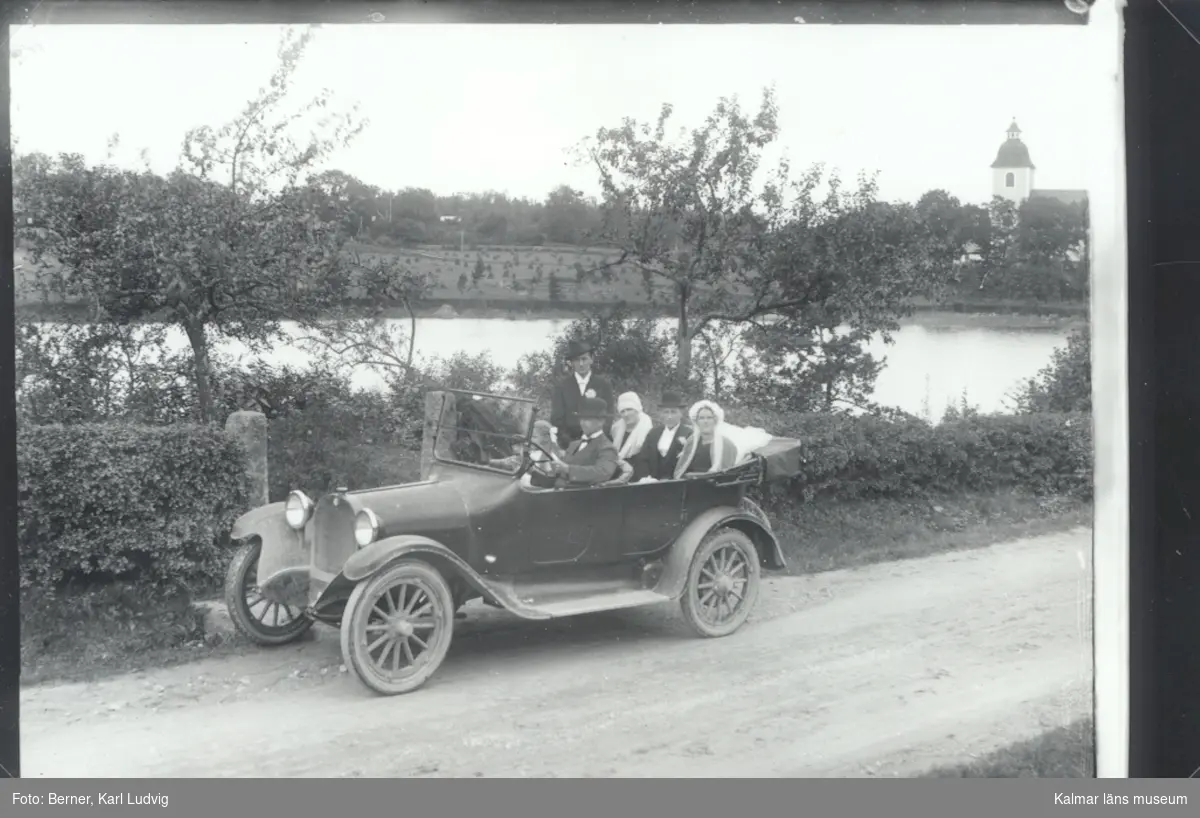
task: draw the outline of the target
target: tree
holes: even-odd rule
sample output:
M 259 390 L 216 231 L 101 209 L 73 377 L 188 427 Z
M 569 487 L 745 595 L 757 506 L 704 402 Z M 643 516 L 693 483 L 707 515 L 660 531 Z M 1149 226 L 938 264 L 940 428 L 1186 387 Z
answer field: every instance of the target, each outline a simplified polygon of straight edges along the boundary
M 601 238 L 618 251 L 612 259 L 580 272 L 581 277 L 613 279 L 624 266 L 640 274 L 652 301 L 672 304 L 678 320 L 676 339 L 677 379 L 684 384 L 691 376 L 692 346 L 712 324 L 754 325 L 767 315 L 783 315 L 808 338 L 816 325 L 828 327 L 835 317 L 850 317 L 883 328 L 908 299 L 931 292 L 948 276 L 957 251 L 953 229 L 912 209 L 877 203 L 875 179 L 864 176 L 855 192 L 844 195 L 838 177 L 815 164 L 793 181 L 786 161 L 761 182 L 758 176 L 765 152 L 778 136 L 778 112 L 773 90 L 766 89 L 754 116 L 744 113 L 737 99 L 721 99 L 703 125 L 678 139 L 667 137 L 672 106 L 664 105 L 654 126 L 627 119 L 620 128 L 602 128 L 583 150 L 598 172 L 603 190 Z M 848 289 L 839 307 L 827 289 L 833 281 Z M 888 239 L 889 252 L 877 250 L 880 237 Z M 828 307 L 832 312 L 818 320 L 817 313 Z M 823 187 L 830 191 L 824 200 L 817 192 Z
M 577 245 L 586 243 L 591 237 L 597 226 L 595 206 L 585 199 L 583 194 L 565 185 L 556 188 L 548 196 L 543 206 L 543 221 L 544 231 L 548 240 L 556 243 Z
M 372 224 L 379 216 L 377 201 L 381 195 L 379 189 L 366 184 L 352 175 L 336 170 L 327 170 L 310 176 L 308 180 L 309 186 L 320 193 L 322 198 L 320 216 L 323 221 L 330 223 L 342 222 L 347 233 L 353 238 L 366 238 L 371 231 Z
M 963 205 L 959 199 L 940 189 L 926 191 L 916 202 L 915 208 L 923 223 L 930 229 L 947 238 L 956 253 L 956 260 L 973 248 L 977 253 L 986 246 L 990 237 L 990 227 L 987 210 L 977 205 Z
M 708 322 L 735 312 L 745 320 L 760 312 L 746 311 L 732 292 L 752 267 L 760 238 L 781 206 L 778 185 L 756 189 L 754 178 L 765 148 L 778 137 L 777 107 L 772 89 L 764 91 L 758 113 L 751 119 L 744 114 L 737 99 L 722 98 L 704 124 L 682 139 L 672 139 L 666 134 L 673 106 L 664 105 L 654 126 L 626 119 L 620 127 L 602 129 L 582 149 L 599 174 L 602 190 L 600 239 L 618 250 L 616 257 L 579 274 L 610 279 L 625 265 L 640 273 L 651 301 L 672 303 L 678 318 L 676 341 L 679 379 L 686 380 L 691 372 L 691 343 Z
M 632 314 L 626 305 L 619 303 L 606 309 L 573 321 L 553 339 L 548 349 L 523 355 L 513 371 L 513 383 L 522 393 L 545 396 L 547 385 L 565 372 L 565 356 L 571 341 L 585 341 L 593 346 L 594 367 L 621 386 L 621 391 L 636 391 L 644 397 L 657 394 L 660 387 L 670 381 L 674 363 L 671 359 L 672 340 L 663 334 L 654 318 Z
M 982 257 L 983 274 L 979 286 L 981 290 L 986 286 L 988 277 L 1006 269 L 1017 261 L 1017 232 L 1019 221 L 1018 205 L 1009 200 L 995 195 L 988 206 L 988 240 L 983 248 Z
M 299 177 L 360 132 L 365 123 L 353 112 L 331 113 L 331 95 L 325 91 L 293 111 L 284 110 L 296 68 L 314 33 L 311 27 L 299 34 L 287 30 L 280 43 L 278 66 L 271 78 L 235 119 L 219 129 L 199 126 L 186 134 L 180 166 L 166 178 L 107 167 L 86 168 L 77 157 L 61 157 L 58 163 L 39 165 L 23 179 L 20 196 L 41 222 L 38 228 L 26 231 L 44 291 L 86 300 L 92 306 L 92 319 L 127 326 L 147 319 L 175 325 L 185 332 L 192 351 L 199 415 L 203 421 L 213 420 L 210 350 L 215 338 L 237 338 L 253 348 L 281 335 L 283 319 L 311 320 L 345 294 L 347 267 L 340 253 L 347 238 L 344 220 L 323 220 L 321 209 L 331 203 L 321 189 L 299 183 Z M 308 119 L 308 135 L 296 137 Z
M 1050 197 L 1036 196 L 1025 200 L 1020 206 L 1014 240 L 1016 255 L 1021 262 L 1034 270 L 1052 284 L 1056 297 L 1082 299 L 1087 292 L 1087 266 L 1086 261 L 1088 228 L 1085 204 L 1067 203 Z
M 751 385 L 770 382 L 773 395 L 800 411 L 831 411 L 840 406 L 866 407 L 877 375 L 884 363 L 869 352 L 868 345 L 877 334 L 889 343 L 900 319 L 912 311 L 914 297 L 939 297 L 953 274 L 953 262 L 962 249 L 954 224 L 939 216 L 937 208 L 878 202 L 875 177 L 861 176 L 855 189 L 844 190 L 836 173 L 825 179 L 819 169 L 812 169 L 797 186 L 786 217 L 764 244 L 762 285 L 752 306 L 773 299 L 773 321 L 751 320 L 744 339 L 756 356 L 748 362 Z M 827 193 L 816 196 L 822 181 Z
M 552 271 L 548 279 L 548 297 L 551 302 L 557 302 L 562 300 L 562 285 L 556 274 Z
M 1086 328 L 1072 330 L 1068 336 L 1066 345 L 1055 350 L 1049 364 L 1021 385 L 1015 397 L 1017 411 L 1024 414 L 1044 412 L 1057 413 L 1079 412 L 1090 413 L 1092 406 L 1090 330 Z

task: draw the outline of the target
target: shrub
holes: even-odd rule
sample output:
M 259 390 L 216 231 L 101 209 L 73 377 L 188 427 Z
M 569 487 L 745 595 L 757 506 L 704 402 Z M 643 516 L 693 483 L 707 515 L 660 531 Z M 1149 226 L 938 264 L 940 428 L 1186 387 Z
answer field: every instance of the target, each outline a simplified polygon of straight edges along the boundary
M 219 370 L 216 380 L 223 410 L 228 413 L 244 406 L 264 413 L 268 419 L 269 441 L 268 452 L 269 496 L 272 501 L 282 501 L 290 490 L 298 488 L 312 495 L 343 486 L 356 488 L 394 483 L 399 473 L 407 474 L 407 463 L 395 465 L 406 449 L 418 449 L 423 405 L 419 400 L 408 405 L 396 395 L 353 387 L 349 377 L 322 364 L 301 368 L 255 363 L 248 367 L 229 367 Z
M 765 428 L 773 434 L 798 438 L 804 446 L 803 473 L 787 485 L 772 488 L 765 499 L 776 502 L 788 496 L 809 501 L 819 498 L 860 499 L 1019 488 L 1038 494 L 1071 494 L 1090 500 L 1092 485 L 1092 450 L 1090 417 L 1081 414 L 995 415 L 970 415 L 934 426 L 916 418 L 819 414 L 791 415 L 755 410 L 733 410 L 728 418 L 733 423 Z
M 186 425 L 164 427 L 88 424 L 75 426 L 22 426 L 18 433 L 18 541 L 22 586 L 55 587 L 74 582 L 91 583 L 119 580 L 163 589 L 211 579 L 224 571 L 221 547 L 235 518 L 248 509 L 243 453 L 239 445 L 216 428 Z
M 590 315 L 573 321 L 553 339 L 549 349 L 524 354 L 511 376 L 518 389 L 526 394 L 543 395 L 554 381 L 567 373 L 565 355 L 570 341 L 586 341 L 594 346 L 594 366 L 596 371 L 611 379 L 620 391 L 634 391 L 646 397 L 657 393 L 664 383 L 671 381 L 675 373 L 671 337 L 658 327 L 655 319 L 633 314 L 624 303 L 619 303 L 600 314 Z
M 336 414 L 312 409 L 271 421 L 269 425 L 269 495 L 271 501 L 283 501 L 291 490 L 298 489 L 313 497 L 343 487 L 353 490 L 398 484 L 417 478 L 420 450 L 412 444 L 397 444 L 381 440 L 369 443 L 336 426 Z
M 1024 413 L 1045 412 L 1091 412 L 1091 367 L 1090 332 L 1088 328 L 1073 330 L 1068 337 L 1066 345 L 1055 350 L 1050 363 L 1033 378 L 1029 379 L 1016 394 L 1017 411 Z
M 500 391 L 504 370 L 484 355 L 457 353 L 446 358 L 435 357 L 421 362 L 413 372 L 390 380 L 388 392 L 353 388 L 347 376 L 319 366 L 301 370 L 260 366 L 226 375 L 233 400 L 225 406 L 230 412 L 239 405 L 252 405 L 269 416 L 269 493 L 271 501 L 280 501 L 294 488 L 314 496 L 341 487 L 355 489 L 391 485 L 417 478 L 425 396 L 428 389 L 453 388 L 492 392 Z

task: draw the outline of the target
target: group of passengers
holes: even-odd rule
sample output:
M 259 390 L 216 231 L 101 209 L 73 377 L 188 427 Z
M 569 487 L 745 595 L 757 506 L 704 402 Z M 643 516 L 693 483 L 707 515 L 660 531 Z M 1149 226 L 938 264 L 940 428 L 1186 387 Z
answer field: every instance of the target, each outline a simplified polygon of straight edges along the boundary
M 608 482 L 629 469 L 632 483 L 677 479 L 692 475 L 720 471 L 736 464 L 740 458 L 738 447 L 730 437 L 721 407 L 704 399 L 687 408 L 688 423 L 684 416 L 684 404 L 678 392 L 664 392 L 659 399 L 657 422 L 645 412 L 639 395 L 628 391 L 616 398 L 617 417 L 614 422 L 609 410 L 615 400 L 612 382 L 592 371 L 593 349 L 589 344 L 571 341 L 567 356 L 572 371 L 552 386 L 550 419 L 539 419 L 534 423 L 532 456 L 535 463 L 524 478 L 534 488 L 553 488 L 596 485 Z

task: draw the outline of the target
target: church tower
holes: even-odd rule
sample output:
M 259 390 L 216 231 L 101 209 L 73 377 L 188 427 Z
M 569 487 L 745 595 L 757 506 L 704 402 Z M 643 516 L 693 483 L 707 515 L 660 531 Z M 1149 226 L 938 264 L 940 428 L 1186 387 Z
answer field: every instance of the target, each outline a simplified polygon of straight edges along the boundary
M 1020 138 L 1020 130 L 1014 118 L 1007 132 L 1007 139 L 1000 147 L 995 160 L 991 165 L 993 173 L 993 195 L 1003 197 L 1017 204 L 1030 197 L 1034 188 L 1033 179 L 1035 167 L 1032 162 L 1027 148 Z

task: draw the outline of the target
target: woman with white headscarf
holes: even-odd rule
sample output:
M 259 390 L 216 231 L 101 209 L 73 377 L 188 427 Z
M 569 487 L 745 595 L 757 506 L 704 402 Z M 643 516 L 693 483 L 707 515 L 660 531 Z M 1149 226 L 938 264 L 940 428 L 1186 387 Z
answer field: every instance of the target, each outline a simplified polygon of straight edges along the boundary
M 696 431 L 688 441 L 677 462 L 675 473 L 677 479 L 689 474 L 698 474 L 719 472 L 732 467 L 746 460 L 752 452 L 771 441 L 773 437 L 763 429 L 741 427 L 726 423 L 724 410 L 713 401 L 701 400 L 689 408 L 689 414 Z
M 618 450 L 620 459 L 627 461 L 639 453 L 653 425 L 653 420 L 644 410 L 639 396 L 632 392 L 625 392 L 618 397 L 617 408 L 620 417 L 612 426 L 612 440 Z

